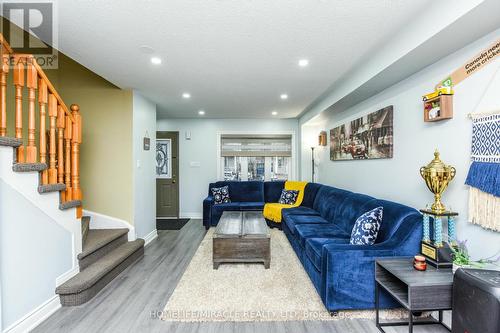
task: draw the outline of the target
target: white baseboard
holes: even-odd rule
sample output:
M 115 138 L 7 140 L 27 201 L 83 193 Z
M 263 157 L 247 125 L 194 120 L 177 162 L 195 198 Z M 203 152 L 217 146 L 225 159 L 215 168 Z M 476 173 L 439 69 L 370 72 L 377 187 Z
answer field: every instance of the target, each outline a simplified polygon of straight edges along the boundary
M 54 295 L 54 296 L 20 319 L 5 329 L 2 333 L 23 333 L 28 332 L 32 330 L 55 312 L 61 307 L 60 301 L 58 295 Z
M 159 236 L 156 229 L 152 231 L 144 237 L 145 242 L 145 246 L 146 246 L 150 243 Z
M 180 214 L 180 218 L 198 219 L 202 219 L 203 218 L 203 214 L 198 212 L 181 212 Z
M 70 279 L 80 272 L 79 267 L 78 265 L 70 270 L 64 273 L 56 278 L 56 288 Z

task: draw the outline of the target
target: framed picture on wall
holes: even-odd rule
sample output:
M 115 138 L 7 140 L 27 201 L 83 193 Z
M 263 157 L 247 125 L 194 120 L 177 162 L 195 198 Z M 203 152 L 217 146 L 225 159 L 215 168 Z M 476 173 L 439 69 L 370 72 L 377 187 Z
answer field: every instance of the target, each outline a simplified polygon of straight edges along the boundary
M 372 159 L 393 158 L 393 107 L 392 105 L 340 125 L 330 130 L 330 158 L 332 161 L 345 160 Z

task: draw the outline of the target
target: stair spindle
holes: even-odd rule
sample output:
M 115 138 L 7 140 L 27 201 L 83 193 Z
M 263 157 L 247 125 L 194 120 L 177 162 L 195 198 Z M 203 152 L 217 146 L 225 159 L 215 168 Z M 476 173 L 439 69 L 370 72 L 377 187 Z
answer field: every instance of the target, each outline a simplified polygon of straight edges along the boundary
M 57 183 L 57 179 L 56 156 L 57 152 L 56 151 L 56 120 L 58 111 L 57 104 L 57 98 L 53 94 L 49 94 L 48 103 L 48 108 L 50 124 L 49 145 L 49 161 L 48 178 L 49 184 L 53 184 Z
M 22 56 L 14 56 L 14 62 L 13 79 L 15 87 L 15 138 L 22 140 L 22 117 L 23 99 L 24 75 L 25 74 L 23 60 Z M 17 148 L 17 163 L 25 163 L 24 150 L 24 146 L 22 145 Z
M 2 63 L 0 67 L 0 126 L 0 136 L 7 136 L 7 117 L 6 113 L 7 109 L 6 104 L 6 96 L 7 78 L 9 70 L 9 56 L 6 54 L 2 54 L 1 59 Z
M 28 89 L 28 144 L 26 148 L 26 163 L 35 163 L 37 160 L 36 133 L 35 134 L 36 126 L 35 109 L 37 84 L 38 74 L 35 67 L 33 66 L 32 62 L 35 61 L 33 57 L 26 58 L 27 66 L 27 80 L 26 85 Z
M 58 178 L 57 183 L 64 183 L 64 173 L 65 169 L 64 164 L 65 160 L 64 159 L 64 132 L 66 123 L 64 110 L 61 105 L 58 105 L 57 124 L 57 132 L 58 136 L 57 145 L 57 162 Z M 64 193 L 60 193 L 62 194 L 62 202 L 66 201 L 65 198 Z
M 43 79 L 40 79 L 39 82 L 38 96 L 40 119 L 39 140 L 40 150 L 40 163 L 47 163 L 47 156 L 46 123 L 46 108 L 48 101 L 48 92 L 47 85 Z M 41 181 L 43 185 L 48 185 L 48 174 L 47 170 L 43 170 L 41 174 Z
M 70 117 L 66 116 L 66 123 L 64 135 L 65 145 L 65 178 L 66 190 L 64 195 L 65 201 L 69 201 L 73 200 L 72 194 L 71 169 L 71 151 L 72 129 L 73 125 Z
M 70 108 L 74 119 L 73 125 L 72 148 L 72 188 L 73 194 L 72 196 L 73 200 L 82 200 L 82 193 L 80 187 L 80 181 L 79 162 L 80 154 L 79 147 L 82 141 L 82 121 L 81 116 L 79 112 L 79 106 L 73 103 Z M 77 209 L 77 218 L 82 218 L 82 208 L 80 205 Z

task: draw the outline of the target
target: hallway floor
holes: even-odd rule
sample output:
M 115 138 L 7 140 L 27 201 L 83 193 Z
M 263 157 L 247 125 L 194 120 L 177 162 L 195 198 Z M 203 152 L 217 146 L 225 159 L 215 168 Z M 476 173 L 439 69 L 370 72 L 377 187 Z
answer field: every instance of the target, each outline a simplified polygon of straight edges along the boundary
M 32 332 L 80 332 L 84 333 L 95 332 L 191 332 L 222 332 L 273 332 L 294 333 L 309 332 L 313 333 L 326 332 L 331 333 L 360 332 L 372 333 L 379 332 L 372 320 L 319 321 L 295 322 L 261 322 L 239 323 L 230 322 L 218 323 L 174 323 L 164 322 L 155 317 L 154 313 L 163 309 L 204 236 L 205 230 L 200 220 L 190 220 L 180 231 L 158 231 L 158 238 L 146 246 L 144 258 L 124 271 L 89 302 L 81 306 L 61 308 Z M 437 324 L 431 326 L 419 326 L 414 329 L 415 333 L 448 332 Z M 407 327 L 393 328 L 387 327 L 387 333 L 408 332 Z

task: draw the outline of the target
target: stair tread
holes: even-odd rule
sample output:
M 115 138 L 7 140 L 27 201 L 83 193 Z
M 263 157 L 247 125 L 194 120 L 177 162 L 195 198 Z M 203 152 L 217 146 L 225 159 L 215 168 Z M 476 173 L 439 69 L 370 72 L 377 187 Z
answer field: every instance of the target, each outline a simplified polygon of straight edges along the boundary
M 59 207 L 60 210 L 66 210 L 72 208 L 78 207 L 82 205 L 82 201 L 80 200 L 73 200 L 71 201 L 67 201 L 60 204 Z
M 66 190 L 66 185 L 63 183 L 58 183 L 56 184 L 51 184 L 41 185 L 38 187 L 38 191 L 40 194 L 54 192 L 62 191 Z
M 18 147 L 22 145 L 22 140 L 20 139 L 15 138 L 11 137 L 0 137 L 0 146 L 14 147 L 12 148 Z
M 131 255 L 139 249 L 144 246 L 144 239 L 136 239 L 136 240 L 122 245 L 97 261 L 72 278 L 56 288 L 56 294 L 71 294 L 78 293 L 87 289 L 88 289 L 94 285 L 108 273 L 124 261 Z
M 85 241 L 82 247 L 83 247 L 82 251 L 77 257 L 80 261 L 84 258 L 98 250 L 115 240 L 128 233 L 130 229 L 124 228 L 118 229 L 91 229 L 89 230 Z
M 14 163 L 14 164 L 12 168 L 14 172 L 38 172 L 43 171 L 47 169 L 47 164 L 43 163 Z

